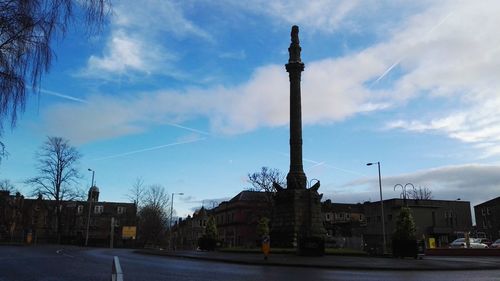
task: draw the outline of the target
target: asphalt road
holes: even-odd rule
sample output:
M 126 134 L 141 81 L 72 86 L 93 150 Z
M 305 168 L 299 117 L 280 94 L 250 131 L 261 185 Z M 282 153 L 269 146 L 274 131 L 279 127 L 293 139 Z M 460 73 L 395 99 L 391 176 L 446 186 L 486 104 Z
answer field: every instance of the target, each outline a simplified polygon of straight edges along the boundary
M 420 280 L 451 280 L 455 281 L 466 280 L 500 280 L 500 270 L 428 272 L 416 271 L 371 271 L 337 270 L 268 266 L 242 265 L 154 256 L 141 255 L 125 249 L 99 249 L 95 248 L 87 249 L 70 247 L 63 249 L 59 246 L 18 247 L 0 246 L 0 281 L 55 281 L 64 280 L 87 281 L 110 280 L 112 260 L 113 256 L 119 257 L 126 281 L 161 280 L 251 280 L 284 280 L 288 281 L 299 280 L 403 280 L 407 281 Z

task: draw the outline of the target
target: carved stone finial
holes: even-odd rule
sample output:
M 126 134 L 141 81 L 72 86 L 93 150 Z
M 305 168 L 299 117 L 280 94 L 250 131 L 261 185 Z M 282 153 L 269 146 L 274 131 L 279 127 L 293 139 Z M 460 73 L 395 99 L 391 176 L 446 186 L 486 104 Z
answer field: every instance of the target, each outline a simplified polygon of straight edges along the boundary
M 295 25 L 293 25 L 291 31 L 291 43 L 289 49 L 289 63 L 297 62 L 301 63 L 301 58 L 300 54 L 301 50 L 299 37 L 298 35 L 299 31 L 299 27 Z

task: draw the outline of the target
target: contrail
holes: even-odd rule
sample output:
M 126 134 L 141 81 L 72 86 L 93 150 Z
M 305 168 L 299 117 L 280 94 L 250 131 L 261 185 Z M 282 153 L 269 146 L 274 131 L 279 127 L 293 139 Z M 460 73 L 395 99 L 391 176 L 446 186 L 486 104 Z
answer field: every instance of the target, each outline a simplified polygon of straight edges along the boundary
M 166 123 L 171 126 L 176 127 L 190 131 L 198 133 L 205 135 L 211 136 L 211 134 L 207 132 L 196 129 L 189 127 L 184 126 L 179 124 L 167 122 Z
M 97 161 L 104 160 L 121 157 L 139 153 L 149 151 L 156 150 L 168 147 L 185 144 L 192 143 L 204 140 L 207 138 L 200 138 L 198 139 L 180 142 L 176 142 L 162 145 L 153 147 L 146 148 L 138 150 L 127 152 L 109 156 L 93 159 L 90 161 Z
M 358 175 L 365 176 L 367 176 L 363 174 L 355 171 L 340 168 L 324 163 L 326 162 L 320 162 L 309 159 L 303 158 L 304 161 L 316 164 L 311 167 L 308 169 L 318 166 L 323 165 L 330 168 L 344 172 L 353 174 Z
M 63 94 L 53 91 L 43 89 L 39 89 L 40 92 L 46 94 L 70 100 L 82 103 L 88 104 L 89 102 L 85 100 L 71 96 Z M 26 86 L 27 88 L 32 89 L 32 87 L 28 86 Z
M 394 63 L 377 78 L 370 86 L 371 87 L 377 83 L 382 79 L 399 64 L 400 64 L 402 60 L 406 58 L 406 56 L 403 56 L 400 58 Z M 425 34 L 423 37 L 427 37 L 431 34 L 445 22 L 454 12 L 450 12 L 443 18 Z

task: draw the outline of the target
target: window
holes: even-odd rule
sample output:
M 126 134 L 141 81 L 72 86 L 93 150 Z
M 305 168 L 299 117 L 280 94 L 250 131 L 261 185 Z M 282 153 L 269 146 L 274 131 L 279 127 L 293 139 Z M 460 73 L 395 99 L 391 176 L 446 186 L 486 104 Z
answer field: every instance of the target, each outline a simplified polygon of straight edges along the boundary
M 326 215 L 326 220 L 329 221 L 330 221 L 330 215 L 328 212 Z
M 121 206 L 118 206 L 117 208 L 117 212 L 120 216 L 120 214 L 124 214 L 126 212 L 126 208 Z
M 392 221 L 392 214 L 389 214 L 388 216 L 388 220 L 391 221 Z
M 485 210 L 486 209 L 482 208 L 481 212 L 484 217 L 485 214 Z
M 448 212 L 445 212 L 444 217 L 445 219 L 448 218 Z
M 103 212 L 104 206 L 100 205 L 96 206 L 94 206 L 94 213 L 97 214 L 101 214 Z
M 486 210 L 487 215 L 490 215 L 491 214 L 490 211 L 489 207 L 487 207 Z
M 81 205 L 78 205 L 77 210 L 77 214 L 82 214 L 83 212 L 83 207 L 85 206 Z

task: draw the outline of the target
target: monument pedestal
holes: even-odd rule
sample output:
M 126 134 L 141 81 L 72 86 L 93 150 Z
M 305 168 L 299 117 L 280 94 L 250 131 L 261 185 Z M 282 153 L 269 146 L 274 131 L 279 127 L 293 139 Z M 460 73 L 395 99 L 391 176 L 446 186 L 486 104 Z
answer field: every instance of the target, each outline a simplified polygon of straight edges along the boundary
M 298 254 L 305 255 L 323 255 L 324 251 L 324 237 L 326 232 L 324 228 L 321 213 L 321 204 L 320 202 L 322 195 L 318 194 L 317 189 L 285 189 L 278 191 L 275 197 L 274 215 L 271 228 L 271 239 L 273 247 L 288 248 L 297 248 Z

